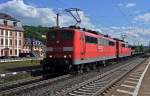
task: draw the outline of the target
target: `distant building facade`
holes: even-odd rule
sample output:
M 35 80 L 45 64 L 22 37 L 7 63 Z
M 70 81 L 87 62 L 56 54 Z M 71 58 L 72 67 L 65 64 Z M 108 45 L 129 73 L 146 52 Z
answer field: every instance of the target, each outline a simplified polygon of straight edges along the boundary
M 9 15 L 4 13 L 0 13 L 0 56 L 19 56 L 19 53 L 23 52 L 24 36 L 24 30 L 22 26 L 20 21 Z
M 44 51 L 45 47 L 43 43 L 40 41 L 35 39 L 29 38 L 25 38 L 24 41 L 24 46 L 23 53 L 32 53 L 37 57 L 44 57 L 44 53 L 46 53 Z

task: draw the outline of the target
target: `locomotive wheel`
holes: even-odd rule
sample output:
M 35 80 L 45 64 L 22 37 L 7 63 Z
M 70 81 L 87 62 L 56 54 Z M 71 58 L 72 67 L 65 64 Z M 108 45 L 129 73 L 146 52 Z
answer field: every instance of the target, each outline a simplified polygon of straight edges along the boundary
M 83 67 L 84 67 L 82 63 L 80 66 L 79 64 L 79 72 L 80 74 L 85 73 L 83 71 Z
M 87 63 L 85 66 L 85 72 L 90 72 L 90 67 Z
M 70 64 L 69 63 L 68 70 L 66 71 L 70 72 L 71 71 L 73 66 Z
M 74 65 L 70 64 L 69 65 L 67 68 L 67 73 L 74 74 L 74 71 L 73 66 Z
M 48 75 L 44 75 L 46 74 L 42 75 L 43 80 L 44 79 L 48 79 Z
M 93 64 L 89 64 L 91 65 L 89 66 L 91 70 L 96 70 L 96 63 L 91 63 Z
M 83 64 L 79 65 L 74 65 L 72 69 L 73 69 L 73 73 L 76 74 L 82 74 L 83 72 L 83 68 L 84 68 Z
M 81 69 L 80 65 L 77 65 L 77 68 L 76 73 L 79 74 L 80 74 L 80 67 Z
M 78 66 L 76 65 L 73 65 L 69 66 L 69 73 L 74 75 L 77 74 L 78 74 Z
M 106 61 L 102 61 L 104 68 L 106 65 Z
M 93 70 L 94 70 L 98 69 L 96 68 L 97 62 L 93 64 Z
M 100 71 L 100 62 L 98 62 L 97 61 L 96 66 L 97 71 Z

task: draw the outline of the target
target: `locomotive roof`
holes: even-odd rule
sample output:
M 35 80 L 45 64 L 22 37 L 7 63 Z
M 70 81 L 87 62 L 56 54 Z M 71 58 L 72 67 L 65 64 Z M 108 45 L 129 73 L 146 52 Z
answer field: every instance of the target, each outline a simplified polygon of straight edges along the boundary
M 97 31 L 90 30 L 85 28 L 81 28 L 78 26 L 71 26 L 67 27 L 51 27 L 48 29 L 53 30 L 75 30 L 75 29 L 88 32 L 91 33 L 98 35 L 100 35 L 104 37 L 108 38 L 119 41 L 126 43 L 129 43 L 127 42 L 126 42 L 123 40 L 116 38 L 112 38 L 107 34 L 105 34 L 105 35 Z
M 80 28 L 79 26 L 75 27 L 77 26 L 71 26 L 69 27 L 52 27 L 48 29 L 53 30 L 66 30 L 64 29 L 69 30 L 75 30 L 75 29 L 88 32 L 91 33 L 98 35 L 103 35 L 105 37 L 111 37 L 107 35 L 105 35 L 97 31 L 90 30 L 85 28 Z
M 115 40 L 120 41 L 125 43 L 129 43 L 125 41 L 117 38 L 112 38 Z

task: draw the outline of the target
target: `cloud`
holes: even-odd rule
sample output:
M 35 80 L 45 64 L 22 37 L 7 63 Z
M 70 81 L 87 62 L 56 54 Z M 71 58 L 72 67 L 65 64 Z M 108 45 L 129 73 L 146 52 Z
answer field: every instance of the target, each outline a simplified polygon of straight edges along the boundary
M 42 8 L 29 3 L 27 4 L 22 0 L 11 0 L 0 4 L 0 12 L 4 12 L 9 14 L 19 19 L 23 24 L 27 25 L 31 25 L 38 26 L 36 25 L 48 26 L 48 27 L 56 25 L 56 15 L 55 11 L 51 8 Z M 94 25 L 90 19 L 90 18 L 87 17 L 83 11 L 82 11 L 78 14 L 80 14 L 82 21 L 83 22 L 79 25 L 81 26 L 90 29 L 96 30 L 102 33 L 112 35 L 110 36 L 120 38 L 121 34 L 125 34 L 128 36 L 126 40 L 129 42 L 132 42 L 140 40 L 143 41 L 149 40 L 150 33 L 150 29 L 146 29 L 143 31 L 142 32 L 142 28 L 137 28 L 139 27 L 133 28 L 132 28 L 124 26 L 119 26 L 121 27 L 116 26 L 104 27 L 100 24 L 99 25 L 101 26 L 95 25 Z M 60 18 L 60 25 L 63 26 L 68 26 L 76 23 L 75 21 L 70 15 L 66 14 L 61 14 Z M 137 16 L 136 19 L 136 20 L 140 20 L 148 22 L 150 22 L 150 13 L 148 13 L 146 14 Z M 129 7 L 134 6 L 132 5 L 128 5 Z M 130 30 L 133 29 L 135 30 Z
M 150 23 L 150 13 L 144 13 L 146 14 L 139 15 L 134 18 L 134 20 L 139 21 L 141 21 L 145 23 Z
M 52 9 L 48 8 L 37 8 L 30 5 L 25 4 L 23 0 L 11 0 L 13 1 L 9 1 L 5 3 L 0 4 L 0 11 L 3 12 L 10 14 L 16 17 L 20 20 L 25 24 L 34 25 L 53 25 L 55 22 L 55 14 Z
M 129 3 L 124 7 L 129 8 L 136 6 L 136 3 Z
M 104 34 L 108 34 L 112 37 L 115 38 L 113 37 L 118 38 L 122 39 L 121 38 L 121 35 L 126 35 L 125 41 L 129 42 L 129 44 L 133 44 L 137 43 L 136 44 L 140 43 L 141 44 L 145 44 L 146 41 L 147 43 L 147 45 L 150 40 L 149 36 L 150 38 L 150 29 L 145 29 L 138 27 L 134 26 L 136 27 L 122 26 L 114 26 L 112 27 L 101 27 L 101 30 L 102 28 Z
M 117 5 L 120 7 L 131 8 L 131 7 L 135 7 L 136 5 L 136 3 L 127 3 L 129 4 L 118 3 Z
M 12 15 L 17 18 L 23 22 L 23 24 L 27 25 L 31 25 L 38 26 L 36 25 L 48 26 L 52 26 L 56 25 L 56 15 L 55 11 L 51 8 L 40 8 L 36 6 L 32 5 L 34 4 L 28 5 L 31 3 L 26 4 L 23 0 L 13 0 L 0 4 L 0 11 L 3 12 L 7 13 L 11 15 Z M 67 26 L 72 25 L 76 23 L 74 19 L 70 15 L 62 14 L 61 13 L 60 20 L 60 25 L 63 26 Z M 82 23 L 80 25 L 87 28 L 95 28 L 95 26 L 93 25 L 88 17 L 86 17 L 84 12 L 80 12 L 81 20 L 82 18 Z

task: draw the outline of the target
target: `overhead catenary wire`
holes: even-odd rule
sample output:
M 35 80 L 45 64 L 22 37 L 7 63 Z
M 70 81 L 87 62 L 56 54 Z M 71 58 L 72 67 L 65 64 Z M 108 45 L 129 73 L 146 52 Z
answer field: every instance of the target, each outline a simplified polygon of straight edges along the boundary
M 125 21 L 129 24 L 130 27 L 129 27 L 129 31 L 133 30 L 133 32 L 136 31 L 133 23 L 132 20 L 129 19 L 129 16 L 131 16 L 131 15 L 128 15 L 124 12 L 121 9 L 120 6 L 116 5 L 116 4 L 114 4 L 115 6 L 122 15 L 123 16 Z M 114 3 L 114 2 L 113 2 Z

